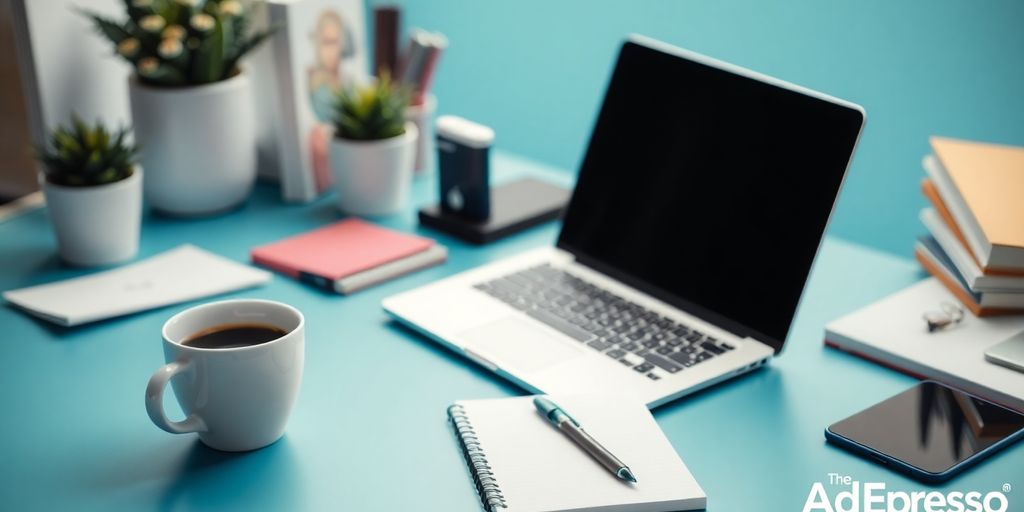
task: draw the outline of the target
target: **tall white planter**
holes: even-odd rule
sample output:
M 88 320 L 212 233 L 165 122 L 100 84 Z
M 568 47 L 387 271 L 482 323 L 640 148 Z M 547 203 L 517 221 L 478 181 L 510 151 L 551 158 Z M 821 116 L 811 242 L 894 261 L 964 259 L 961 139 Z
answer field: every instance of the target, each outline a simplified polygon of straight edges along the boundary
M 118 263 L 132 259 L 137 254 L 141 220 L 143 179 L 141 170 L 137 167 L 130 177 L 110 184 L 86 187 L 71 187 L 54 184 L 47 181 L 44 174 L 39 173 L 39 182 L 44 194 L 50 218 L 57 238 L 60 257 L 68 263 L 79 266 L 92 266 Z
M 256 175 L 256 134 L 249 78 L 244 72 L 217 83 L 191 87 L 169 88 L 144 85 L 134 76 L 129 79 L 129 92 L 136 142 L 141 144 L 141 162 L 147 173 L 144 190 L 146 200 L 152 208 L 169 214 L 185 216 L 200 216 L 226 211 L 242 203 L 251 192 Z
M 407 203 L 412 180 L 418 131 L 413 123 L 407 121 L 404 134 L 384 140 L 368 141 L 357 141 L 333 137 L 330 146 L 330 158 L 339 209 L 355 215 L 377 216 L 393 214 L 401 210 Z

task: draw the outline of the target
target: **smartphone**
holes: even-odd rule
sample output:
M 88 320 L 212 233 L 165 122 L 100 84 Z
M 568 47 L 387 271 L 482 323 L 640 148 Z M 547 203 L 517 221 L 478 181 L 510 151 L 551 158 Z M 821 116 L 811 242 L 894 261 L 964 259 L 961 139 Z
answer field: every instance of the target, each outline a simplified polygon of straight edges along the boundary
M 934 483 L 945 481 L 988 456 L 1024 437 L 1024 415 L 991 402 L 933 381 L 925 381 L 916 386 L 829 426 L 825 432 L 826 439 L 830 442 L 925 482 Z

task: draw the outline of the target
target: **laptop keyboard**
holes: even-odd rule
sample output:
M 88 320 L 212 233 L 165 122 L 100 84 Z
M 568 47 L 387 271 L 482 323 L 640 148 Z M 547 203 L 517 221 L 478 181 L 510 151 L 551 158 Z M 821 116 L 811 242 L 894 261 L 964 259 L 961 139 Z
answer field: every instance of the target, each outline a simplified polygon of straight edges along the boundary
M 492 296 L 559 331 L 573 339 L 616 360 L 652 380 L 659 380 L 664 373 L 675 374 L 735 348 L 686 325 L 667 318 L 561 270 L 545 264 L 475 285 L 475 288 Z

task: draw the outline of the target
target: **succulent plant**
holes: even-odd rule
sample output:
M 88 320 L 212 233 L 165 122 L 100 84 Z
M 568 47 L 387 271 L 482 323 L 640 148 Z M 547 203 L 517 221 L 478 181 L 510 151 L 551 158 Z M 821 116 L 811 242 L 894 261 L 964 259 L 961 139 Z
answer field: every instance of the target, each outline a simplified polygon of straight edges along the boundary
M 69 126 L 58 126 L 50 134 L 47 143 L 37 146 L 34 151 L 35 157 L 41 164 L 47 181 L 54 184 L 75 187 L 84 187 L 102 185 L 125 179 L 132 175 L 138 150 L 137 146 L 128 141 L 128 129 L 123 128 L 115 132 L 108 131 L 98 120 L 94 126 L 89 126 L 74 114 Z
M 387 139 L 405 133 L 405 110 L 408 106 L 411 98 L 411 92 L 407 87 L 395 85 L 387 74 L 383 74 L 374 84 L 339 90 L 335 99 L 335 112 L 334 121 L 337 137 L 345 139 L 365 141 Z
M 238 73 L 238 62 L 247 53 L 255 48 L 272 34 L 273 29 L 250 32 L 251 14 L 239 0 L 125 0 L 128 19 L 122 22 L 114 21 L 94 13 L 86 12 L 102 35 L 114 43 L 117 54 L 132 64 L 140 81 L 149 85 L 170 86 L 197 85 L 221 81 Z

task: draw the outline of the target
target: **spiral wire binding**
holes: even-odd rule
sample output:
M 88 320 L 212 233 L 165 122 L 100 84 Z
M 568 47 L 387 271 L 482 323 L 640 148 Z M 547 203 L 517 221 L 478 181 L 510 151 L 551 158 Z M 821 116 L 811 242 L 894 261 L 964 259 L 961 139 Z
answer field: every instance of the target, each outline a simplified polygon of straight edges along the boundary
M 506 509 L 508 506 L 504 496 L 482 449 L 475 431 L 472 426 L 461 405 L 455 404 L 448 408 L 448 415 L 463 453 L 465 457 L 483 506 L 489 512 L 494 512 L 499 509 Z

